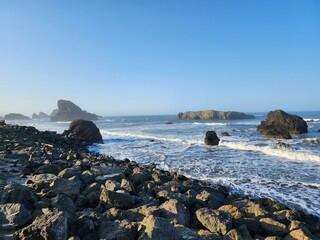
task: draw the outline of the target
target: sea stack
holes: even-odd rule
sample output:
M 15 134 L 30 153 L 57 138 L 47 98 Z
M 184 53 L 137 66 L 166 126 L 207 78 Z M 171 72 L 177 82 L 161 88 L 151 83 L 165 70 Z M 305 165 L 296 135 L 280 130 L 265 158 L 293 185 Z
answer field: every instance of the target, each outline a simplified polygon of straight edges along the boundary
M 216 132 L 212 131 L 207 131 L 206 134 L 204 141 L 206 145 L 218 145 L 220 141 L 220 140 L 217 135 Z
M 252 119 L 256 118 L 252 115 L 249 115 L 242 112 L 226 111 L 204 110 L 206 111 L 191 111 L 178 113 L 177 118 L 181 120 L 181 119 L 190 120 L 223 120 L 242 119 Z
M 78 106 L 72 102 L 71 101 L 63 100 L 59 100 L 57 104 L 58 105 L 58 109 L 54 110 L 50 116 L 50 120 L 55 122 L 58 121 L 71 121 L 80 119 L 87 120 L 91 121 L 98 120 L 98 116 L 95 114 L 89 113 L 83 110 Z
M 5 120 L 30 120 L 30 118 L 21 114 L 17 113 L 9 113 L 8 115 L 7 113 L 4 117 Z
M 261 122 L 261 123 L 257 128 L 257 132 L 265 133 L 266 135 L 265 136 L 269 138 L 287 138 L 287 139 L 291 138 L 290 134 L 300 134 L 307 133 L 308 131 L 308 126 L 306 122 L 300 117 L 296 115 L 292 115 L 287 113 L 282 110 L 277 110 L 273 111 L 270 111 L 267 116 L 266 120 Z

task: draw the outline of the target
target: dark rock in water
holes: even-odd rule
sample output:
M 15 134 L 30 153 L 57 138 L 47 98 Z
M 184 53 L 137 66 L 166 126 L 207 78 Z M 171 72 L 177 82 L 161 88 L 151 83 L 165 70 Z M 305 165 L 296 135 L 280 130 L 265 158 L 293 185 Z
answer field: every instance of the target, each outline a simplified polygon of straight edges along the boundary
M 229 136 L 231 135 L 227 132 L 222 132 L 221 131 L 220 136 Z
M 49 114 L 48 116 L 47 114 L 43 112 L 39 112 L 38 116 L 40 117 L 38 118 L 44 119 L 49 118 Z
M 72 121 L 69 127 L 69 129 L 64 132 L 63 135 L 71 136 L 84 141 L 91 143 L 102 143 L 103 141 L 102 136 L 99 130 L 96 126 L 92 121 L 84 120 L 76 120 Z
M 39 119 L 39 115 L 38 115 L 35 113 L 32 114 L 32 119 Z
M 320 129 L 316 132 L 320 133 Z
M 225 111 L 205 110 L 207 111 L 192 111 L 180 113 L 177 116 L 178 119 L 183 119 L 202 120 L 222 120 L 241 119 L 252 119 L 256 118 L 252 115 L 249 115 L 241 112 L 227 111 L 226 111 Z
M 168 122 L 165 122 L 165 124 L 172 124 L 174 123 L 170 121 L 166 121 Z
M 206 133 L 205 140 L 204 140 L 206 145 L 218 145 L 220 140 L 217 136 L 215 132 L 213 131 L 207 131 Z
M 292 138 L 289 132 L 285 130 L 277 129 L 273 129 L 273 130 L 266 132 L 265 135 L 266 138 L 275 138 L 286 139 L 290 139 Z
M 70 101 L 64 100 L 59 100 L 58 103 L 58 110 L 54 110 L 51 115 L 50 120 L 53 121 L 71 121 L 79 119 L 88 120 L 98 120 L 98 116 L 94 114 L 86 112 L 76 105 Z
M 62 212 L 49 212 L 36 218 L 31 224 L 20 230 L 16 234 L 19 239 L 45 239 L 60 240 L 67 239 L 68 233 L 68 227 L 66 214 Z
M 308 131 L 308 127 L 306 122 L 300 117 L 296 115 L 292 115 L 285 112 L 281 110 L 276 110 L 274 111 L 270 111 L 265 121 L 262 121 L 260 125 L 257 128 L 257 132 L 267 133 L 274 130 L 281 131 L 286 131 L 290 133 L 291 134 L 298 134 L 307 133 Z
M 275 144 L 274 143 L 273 148 L 278 149 L 280 149 L 293 150 L 292 146 L 288 144 L 281 142 L 279 142 Z
M 30 120 L 30 118 L 21 114 L 17 113 L 9 113 L 11 114 L 7 114 L 4 116 L 5 120 Z

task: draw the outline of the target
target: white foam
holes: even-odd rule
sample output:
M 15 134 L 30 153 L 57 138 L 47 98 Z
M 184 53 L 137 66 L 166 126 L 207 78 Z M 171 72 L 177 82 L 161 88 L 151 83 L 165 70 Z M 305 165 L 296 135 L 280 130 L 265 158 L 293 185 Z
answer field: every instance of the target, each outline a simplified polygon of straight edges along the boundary
M 316 118 L 305 118 L 303 119 L 307 122 L 320 122 L 320 119 Z
M 272 148 L 269 146 L 256 146 L 251 144 L 240 142 L 233 142 L 221 141 L 220 144 L 221 145 L 229 148 L 246 151 L 254 151 L 261 152 L 268 155 L 284 158 L 292 160 L 301 161 L 305 161 L 320 162 L 320 156 L 308 153 L 299 152 L 291 150 L 281 149 L 276 149 Z
M 214 126 L 227 126 L 231 124 L 225 123 L 205 123 L 197 122 L 193 122 L 193 124 L 198 125 Z

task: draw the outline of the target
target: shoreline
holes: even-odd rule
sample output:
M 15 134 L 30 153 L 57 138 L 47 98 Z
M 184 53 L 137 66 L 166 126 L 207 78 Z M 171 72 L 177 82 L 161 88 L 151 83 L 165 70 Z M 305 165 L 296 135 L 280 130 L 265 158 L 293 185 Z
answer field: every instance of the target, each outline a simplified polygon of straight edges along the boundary
M 320 238 L 320 220 L 315 216 L 310 215 L 298 210 L 290 209 L 282 204 L 265 198 L 261 198 L 251 201 L 249 197 L 233 193 L 224 186 L 214 185 L 208 182 L 186 177 L 177 173 L 160 170 L 151 165 L 140 165 L 127 159 L 123 160 L 117 160 L 112 157 L 91 152 L 86 148 L 90 145 L 77 139 L 63 137 L 59 134 L 47 131 L 41 132 L 32 127 L 13 125 L 1 125 L 0 130 L 0 151 L 9 167 L 13 164 L 16 169 L 12 172 L 13 176 L 20 175 L 28 179 L 23 191 L 27 191 L 30 198 L 20 199 L 13 193 L 22 191 L 19 184 L 14 184 L 1 190 L 1 204 L 16 203 L 24 206 L 29 217 L 23 224 L 15 219 L 8 220 L 11 231 L 19 230 L 17 235 L 21 238 L 27 234 L 38 234 L 34 229 L 47 228 L 45 235 L 54 229 L 55 224 L 46 220 L 49 216 L 63 223 L 63 231 L 59 233 L 64 237 L 100 239 L 113 239 L 124 236 L 128 239 L 147 239 L 166 236 L 175 236 L 167 239 L 230 239 L 235 235 L 255 239 L 264 239 L 269 236 L 276 236 L 286 239 L 290 237 L 303 234 L 311 239 Z M 106 223 L 113 227 L 114 233 L 108 233 Z M 57 232 L 52 239 L 58 239 Z M 209 224 L 202 219 L 210 219 Z M 80 228 L 89 229 L 86 233 Z M 16 159 L 13 163 L 9 159 Z

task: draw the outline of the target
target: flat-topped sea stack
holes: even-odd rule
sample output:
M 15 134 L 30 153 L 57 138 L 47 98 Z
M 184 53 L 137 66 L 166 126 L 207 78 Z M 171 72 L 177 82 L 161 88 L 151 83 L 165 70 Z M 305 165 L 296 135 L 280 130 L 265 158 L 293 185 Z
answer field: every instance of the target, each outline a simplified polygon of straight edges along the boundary
M 252 119 L 256 118 L 252 115 L 246 114 L 242 112 L 228 111 L 227 111 L 226 111 L 204 110 L 206 111 L 194 111 L 182 112 L 177 115 L 178 120 L 179 119 L 194 120 L 224 120 L 243 119 Z
M 17 113 L 9 113 L 8 115 L 7 113 L 4 117 L 5 120 L 30 120 L 30 118 L 21 114 Z
M 270 111 L 267 116 L 266 120 L 261 122 L 261 123 L 257 128 L 257 132 L 265 133 L 267 138 L 291 138 L 289 134 L 300 134 L 307 133 L 308 131 L 308 126 L 306 122 L 300 117 L 296 115 L 292 115 L 287 113 L 282 110 L 277 110 L 273 111 Z M 285 137 L 280 137 L 282 136 L 287 136 Z
M 58 121 L 71 121 L 80 119 L 92 121 L 94 120 L 98 120 L 98 116 L 95 114 L 89 113 L 83 110 L 78 106 L 73 103 L 73 102 L 65 100 L 59 100 L 58 103 L 58 109 L 54 110 L 50 116 L 50 120 L 55 122 Z

